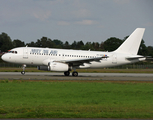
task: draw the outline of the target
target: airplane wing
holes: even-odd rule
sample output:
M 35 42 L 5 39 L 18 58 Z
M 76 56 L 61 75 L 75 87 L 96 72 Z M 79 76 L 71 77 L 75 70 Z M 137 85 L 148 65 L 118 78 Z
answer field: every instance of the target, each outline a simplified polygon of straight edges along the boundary
M 99 61 L 104 58 L 108 58 L 108 56 L 101 56 L 103 57 L 89 58 L 79 59 L 65 60 L 55 61 L 53 62 L 58 62 L 67 63 L 74 66 L 81 65 L 83 65 L 85 63 L 89 63 L 93 61 L 97 62 L 101 62 Z

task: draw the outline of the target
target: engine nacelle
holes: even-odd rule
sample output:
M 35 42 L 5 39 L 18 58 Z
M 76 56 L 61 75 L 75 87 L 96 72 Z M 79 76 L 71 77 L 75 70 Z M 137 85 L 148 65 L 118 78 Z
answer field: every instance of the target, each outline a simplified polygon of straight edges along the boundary
M 50 71 L 64 71 L 62 72 L 67 71 L 69 70 L 69 68 L 68 64 L 61 63 L 57 62 L 50 62 L 52 63 L 48 63 L 48 67 Z
M 68 64 L 61 63 L 57 62 L 50 62 L 49 61 L 48 66 L 38 66 L 37 68 L 38 70 L 51 71 L 60 71 L 64 72 L 69 70 L 69 68 Z

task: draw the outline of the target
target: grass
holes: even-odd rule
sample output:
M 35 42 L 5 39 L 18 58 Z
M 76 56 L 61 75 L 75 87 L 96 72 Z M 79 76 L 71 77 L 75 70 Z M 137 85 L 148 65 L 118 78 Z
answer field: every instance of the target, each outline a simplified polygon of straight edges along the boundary
M 0 80 L 0 118 L 153 118 L 153 83 L 119 82 L 114 83 L 114 82 L 90 81 L 47 81 L 25 81 L 15 80 L 11 81 L 5 80 Z
M 78 72 L 95 73 L 153 73 L 153 69 L 114 69 L 108 68 L 110 69 L 77 69 Z M 22 68 L 0 68 L 0 72 L 21 72 L 22 70 Z M 46 71 L 41 71 L 36 68 L 28 68 L 28 67 L 24 70 L 27 72 L 48 72 Z M 52 71 L 47 71 L 50 72 Z

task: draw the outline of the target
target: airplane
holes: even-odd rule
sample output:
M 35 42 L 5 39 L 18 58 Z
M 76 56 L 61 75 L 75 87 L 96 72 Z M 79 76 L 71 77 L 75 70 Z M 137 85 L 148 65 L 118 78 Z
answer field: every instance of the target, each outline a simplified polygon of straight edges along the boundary
M 12 49 L 7 53 L 6 53 L 1 57 L 4 61 L 12 63 L 21 64 L 22 64 L 22 69 L 24 70 L 20 72 L 24 76 L 25 72 L 26 65 L 36 65 L 38 69 L 38 70 L 57 71 L 64 72 L 65 77 L 70 75 L 70 71 L 73 70 L 72 75 L 73 76 L 78 76 L 78 71 L 77 73 L 76 69 L 101 68 L 112 67 L 122 65 L 143 61 L 147 58 L 141 55 L 137 55 L 140 44 L 145 30 L 145 28 L 137 28 L 116 50 L 111 52 L 106 52 L 85 50 L 81 50 L 61 49 L 49 48 L 29 47 L 20 47 Z

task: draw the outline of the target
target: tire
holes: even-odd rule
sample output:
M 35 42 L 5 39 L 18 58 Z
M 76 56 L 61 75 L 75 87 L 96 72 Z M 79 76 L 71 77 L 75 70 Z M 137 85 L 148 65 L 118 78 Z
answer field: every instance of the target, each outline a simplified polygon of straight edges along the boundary
M 25 75 L 25 71 L 21 71 L 21 74 L 24 75 Z
M 72 74 L 72 76 L 77 77 L 78 76 L 78 72 L 74 71 Z
M 69 73 L 71 72 L 68 71 L 64 72 L 65 77 L 66 76 L 69 76 L 71 74 Z

